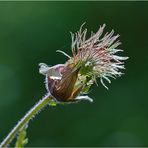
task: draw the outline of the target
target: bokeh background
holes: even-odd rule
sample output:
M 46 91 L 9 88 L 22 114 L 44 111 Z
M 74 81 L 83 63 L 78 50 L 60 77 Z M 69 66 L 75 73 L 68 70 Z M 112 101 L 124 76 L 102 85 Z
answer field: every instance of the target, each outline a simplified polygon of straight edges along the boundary
M 148 68 L 148 2 L 0 2 L 0 141 L 5 137 L 10 130 L 16 123 L 46 92 L 44 85 L 44 77 L 38 73 L 38 63 L 43 62 L 52 65 L 65 62 L 66 58 L 55 51 L 59 49 L 71 54 L 70 49 L 71 40 L 69 31 L 76 32 L 82 23 L 86 22 L 85 27 L 96 32 L 100 25 L 106 23 L 106 31 L 111 31 L 112 28 L 121 35 L 120 39 L 122 42 L 121 48 L 125 50 L 122 55 L 131 57 L 126 63 L 125 75 L 120 78 L 113 80 L 111 85 L 108 83 L 109 92 L 99 83 L 98 87 L 94 86 L 89 95 L 94 99 L 94 103 L 84 102 L 68 105 L 59 105 L 56 107 L 47 108 L 38 115 L 30 124 L 28 131 L 29 142 L 27 146 L 116 146 L 148 146 Z

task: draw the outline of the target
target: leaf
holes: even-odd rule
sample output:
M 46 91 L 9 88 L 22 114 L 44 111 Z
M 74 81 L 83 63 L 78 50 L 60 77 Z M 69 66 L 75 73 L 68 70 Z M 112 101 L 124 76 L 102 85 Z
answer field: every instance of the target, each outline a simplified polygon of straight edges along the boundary
M 53 106 L 53 107 L 57 105 L 58 104 L 54 101 L 50 101 L 49 104 L 49 106 Z
M 28 138 L 26 138 L 27 132 L 26 133 L 26 128 L 23 128 L 18 134 L 16 143 L 15 144 L 15 148 L 19 148 L 17 147 L 22 148 L 23 148 L 25 144 L 26 145 L 28 142 Z

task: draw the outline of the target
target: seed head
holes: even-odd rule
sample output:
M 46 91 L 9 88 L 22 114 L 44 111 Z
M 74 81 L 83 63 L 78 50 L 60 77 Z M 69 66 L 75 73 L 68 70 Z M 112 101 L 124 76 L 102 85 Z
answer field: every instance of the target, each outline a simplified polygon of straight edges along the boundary
M 46 76 L 46 85 L 47 91 L 53 95 L 57 101 L 62 102 L 72 102 L 80 100 L 88 100 L 92 102 L 92 99 L 86 96 L 92 84 L 97 83 L 97 78 L 99 78 L 104 87 L 108 89 L 104 82 L 106 79 L 110 84 L 111 82 L 109 78 L 115 78 L 122 75 L 121 69 L 124 69 L 124 60 L 128 59 L 128 57 L 123 57 L 116 54 L 124 50 L 116 48 L 121 44 L 118 39 L 119 35 L 115 35 L 113 30 L 109 33 L 103 35 L 103 31 L 105 27 L 105 24 L 99 28 L 99 29 L 96 33 L 92 33 L 90 38 L 86 39 L 87 29 L 83 29 L 83 24 L 82 24 L 79 31 L 75 33 L 76 34 L 71 33 L 72 42 L 71 46 L 72 54 L 72 58 L 64 52 L 59 50 L 57 50 L 65 55 L 69 58 L 65 64 L 60 64 L 50 67 L 43 63 L 39 63 L 40 67 L 39 72 Z

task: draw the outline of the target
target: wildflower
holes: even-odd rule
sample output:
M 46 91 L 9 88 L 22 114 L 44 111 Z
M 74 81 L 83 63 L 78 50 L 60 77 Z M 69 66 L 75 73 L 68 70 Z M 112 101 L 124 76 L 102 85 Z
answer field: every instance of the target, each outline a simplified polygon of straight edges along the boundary
M 86 95 L 88 92 L 92 84 L 97 83 L 97 78 L 99 78 L 103 86 L 108 89 L 103 80 L 107 80 L 110 84 L 111 82 L 109 78 L 115 78 L 124 74 L 119 70 L 124 69 L 124 60 L 128 59 L 128 57 L 122 57 L 117 55 L 117 53 L 123 51 L 123 50 L 117 48 L 121 43 L 117 39 L 120 35 L 115 35 L 113 30 L 109 33 L 102 35 L 105 27 L 105 24 L 99 28 L 99 29 L 96 33 L 92 33 L 90 38 L 86 39 L 87 29 L 83 29 L 83 23 L 79 31 L 75 33 L 76 34 L 71 33 L 72 41 L 71 47 L 72 53 L 72 57 L 71 57 L 62 51 L 57 51 L 62 53 L 68 57 L 68 61 L 64 64 L 60 64 L 50 67 L 43 63 L 39 63 L 40 67 L 39 72 L 47 77 L 45 82 L 47 90 L 57 101 L 62 102 L 72 102 L 80 100 L 88 100 L 92 102 L 93 100 Z

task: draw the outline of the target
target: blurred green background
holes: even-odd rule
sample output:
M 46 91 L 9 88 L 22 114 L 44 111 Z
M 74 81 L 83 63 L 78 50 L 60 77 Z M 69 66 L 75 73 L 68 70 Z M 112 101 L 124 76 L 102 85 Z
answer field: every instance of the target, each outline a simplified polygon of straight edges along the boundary
M 83 22 L 87 22 L 85 27 L 90 31 L 95 31 L 105 22 L 107 26 L 105 31 L 111 31 L 112 28 L 121 35 L 120 39 L 122 42 L 121 48 L 125 50 L 122 55 L 131 57 L 126 63 L 125 75 L 116 80 L 112 80 L 112 85 L 108 84 L 109 92 L 99 83 L 98 87 L 94 86 L 89 95 L 94 99 L 94 103 L 84 102 L 69 105 L 47 108 L 38 115 L 30 124 L 28 131 L 29 142 L 27 146 L 148 146 L 148 83 L 148 37 L 148 2 L 0 2 L 0 141 L 5 137 L 10 130 L 23 115 L 46 93 L 44 85 L 44 77 L 38 73 L 38 63 L 43 62 L 52 65 L 59 63 L 64 63 L 66 59 L 63 55 L 56 53 L 56 50 L 60 49 L 70 54 L 70 46 L 71 40 L 69 31 L 76 32 Z

